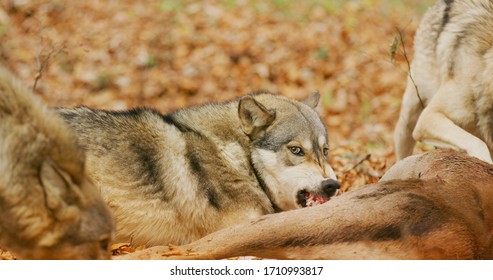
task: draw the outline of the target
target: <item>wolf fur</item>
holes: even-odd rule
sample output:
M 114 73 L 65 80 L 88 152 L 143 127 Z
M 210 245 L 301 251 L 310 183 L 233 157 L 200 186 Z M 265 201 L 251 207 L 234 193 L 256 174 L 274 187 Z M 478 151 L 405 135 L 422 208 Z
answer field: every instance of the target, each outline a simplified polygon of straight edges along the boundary
M 13 252 L 18 258 L 29 259 L 94 259 L 109 258 L 109 245 L 112 228 L 112 222 L 109 210 L 84 172 L 84 154 L 78 146 L 70 129 L 57 114 L 47 108 L 40 98 L 34 95 L 16 80 L 10 72 L 0 66 L 0 246 Z
M 429 9 L 422 20 L 415 37 L 415 54 L 410 73 L 414 81 L 409 77 L 407 86 L 403 99 L 400 116 L 394 134 L 397 158 L 401 159 L 411 154 L 416 141 L 444 148 L 451 148 L 465 151 L 469 154 L 492 164 L 491 153 L 493 145 L 493 2 L 489 0 L 440 0 Z M 418 93 L 423 103 L 419 100 Z
M 436 150 L 431 152 L 409 157 L 397 163 L 379 182 L 334 198 L 327 203 L 317 206 L 268 215 L 218 231 L 190 244 L 181 246 L 158 246 L 119 257 L 123 259 L 219 259 L 238 256 L 254 256 L 281 259 L 493 259 L 492 227 L 493 219 L 493 166 L 461 152 L 450 150 Z
M 339 184 L 328 162 L 328 137 L 326 128 L 315 110 L 320 96 L 315 93 L 302 102 L 266 93 L 258 93 L 222 104 L 211 104 L 179 110 L 165 116 L 151 109 L 134 109 L 127 111 L 109 111 L 78 107 L 74 109 L 59 109 L 60 113 L 75 132 L 87 155 L 88 170 L 112 211 L 117 223 L 116 242 L 132 242 L 139 245 L 185 244 L 225 227 L 267 214 L 306 206 L 309 197 L 323 201 L 328 199 L 338 191 Z

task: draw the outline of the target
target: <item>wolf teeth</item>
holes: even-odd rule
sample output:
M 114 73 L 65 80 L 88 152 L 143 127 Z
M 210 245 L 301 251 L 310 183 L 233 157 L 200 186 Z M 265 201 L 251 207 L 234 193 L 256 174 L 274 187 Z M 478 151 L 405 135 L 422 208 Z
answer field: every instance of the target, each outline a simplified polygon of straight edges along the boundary
M 306 192 L 305 195 L 306 207 L 317 206 L 315 205 L 320 205 L 328 201 L 330 199 L 328 199 L 318 196 L 315 194 L 308 192 Z
M 316 201 L 311 197 L 307 197 L 309 198 L 306 198 L 306 205 L 309 207 L 316 205 Z

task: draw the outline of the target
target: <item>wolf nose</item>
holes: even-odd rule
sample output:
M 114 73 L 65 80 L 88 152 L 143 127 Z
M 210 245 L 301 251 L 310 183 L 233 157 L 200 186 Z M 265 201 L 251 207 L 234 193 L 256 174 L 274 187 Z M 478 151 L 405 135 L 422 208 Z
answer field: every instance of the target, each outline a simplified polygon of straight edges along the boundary
M 325 193 L 329 196 L 331 196 L 335 195 L 335 194 L 340 187 L 340 183 L 337 181 L 333 179 L 329 179 L 322 181 L 322 188 Z

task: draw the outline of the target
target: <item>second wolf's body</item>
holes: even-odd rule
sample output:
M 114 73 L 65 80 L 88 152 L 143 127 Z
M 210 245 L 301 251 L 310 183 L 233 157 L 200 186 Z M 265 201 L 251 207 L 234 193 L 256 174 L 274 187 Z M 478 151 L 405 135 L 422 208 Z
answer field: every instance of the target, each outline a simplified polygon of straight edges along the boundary
M 424 15 L 415 37 L 415 54 L 407 87 L 404 97 L 400 116 L 395 132 L 396 153 L 399 160 L 411 154 L 416 140 L 443 148 L 451 148 L 465 151 L 469 154 L 492 164 L 490 152 L 493 148 L 493 0 L 440 0 Z
M 58 115 L 50 110 L 46 104 L 23 85 L 6 69 L 0 66 L 0 246 L 13 252 L 20 259 L 101 259 L 110 257 L 109 248 L 113 226 L 113 222 L 108 208 L 99 195 L 96 188 L 86 174 L 84 153 L 76 143 L 76 139 L 70 129 Z
M 117 223 L 116 240 L 151 245 L 172 243 L 181 244 L 195 240 L 207 234 L 233 224 L 266 214 L 305 206 L 310 199 L 325 200 L 334 195 L 339 186 L 332 171 L 327 162 L 327 130 L 313 108 L 318 102 L 318 95 L 314 95 L 306 101 L 309 105 L 276 95 L 261 93 L 223 104 L 210 104 L 181 110 L 165 115 L 149 109 L 136 109 L 120 112 L 113 112 L 80 107 L 73 109 L 60 109 L 60 113 L 76 132 L 80 143 L 86 151 L 89 171 L 113 213 Z

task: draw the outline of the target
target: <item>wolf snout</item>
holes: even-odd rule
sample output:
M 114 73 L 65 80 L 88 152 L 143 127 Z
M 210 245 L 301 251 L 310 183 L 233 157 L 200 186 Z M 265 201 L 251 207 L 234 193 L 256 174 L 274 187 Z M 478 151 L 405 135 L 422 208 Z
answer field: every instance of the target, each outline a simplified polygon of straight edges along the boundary
M 336 194 L 337 190 L 340 189 L 340 183 L 336 180 L 332 179 L 329 179 L 322 181 L 321 186 L 323 191 L 326 195 L 330 197 Z

